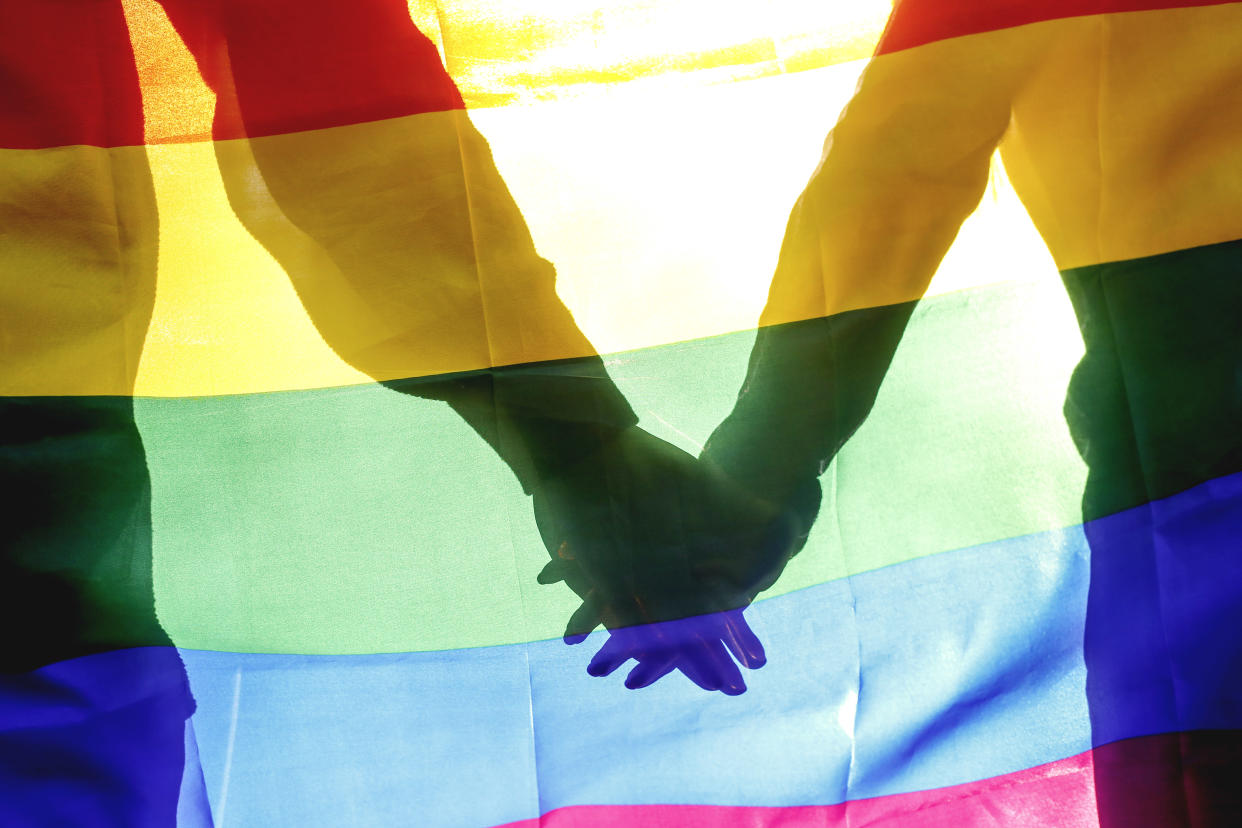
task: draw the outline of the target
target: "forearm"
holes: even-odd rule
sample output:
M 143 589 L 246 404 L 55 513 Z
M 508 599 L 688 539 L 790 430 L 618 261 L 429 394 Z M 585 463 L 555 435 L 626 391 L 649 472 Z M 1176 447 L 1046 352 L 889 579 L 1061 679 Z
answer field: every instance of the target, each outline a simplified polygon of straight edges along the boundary
M 828 141 L 823 159 L 792 212 L 746 378 L 734 410 L 709 441 L 704 454 L 760 495 L 781 501 L 819 474 L 868 415 L 916 303 L 924 292 L 961 224 L 978 203 L 986 185 L 992 154 L 1007 125 L 1014 73 L 996 73 L 993 85 L 971 90 L 943 44 L 932 44 L 919 50 L 876 58 Z
M 571 465 L 594 454 L 637 423 L 637 417 L 609 377 L 599 356 L 498 368 L 449 375 L 389 381 L 383 384 L 400 392 L 447 402 L 492 448 L 513 471 L 527 494 Z
M 796 490 L 822 474 L 836 453 L 866 419 L 915 305 L 914 301 L 761 328 L 758 333 L 746 377 L 733 410 L 708 441 L 703 454 L 749 490 L 776 503 L 788 502 Z
M 816 178 L 795 210 L 744 382 L 733 411 L 708 441 L 704 454 L 749 489 L 775 502 L 786 502 L 798 488 L 817 478 L 869 414 L 911 315 L 962 220 L 972 207 L 987 177 L 985 159 L 964 197 L 961 184 L 948 193 L 925 192 L 890 211 L 880 200 L 858 204 L 851 219 L 845 185 L 834 195 L 831 173 Z M 828 212 L 819 204 L 830 200 Z
M 486 142 L 461 110 L 463 103 L 431 42 L 413 27 L 404 0 L 227 2 L 206 9 L 186 0 L 162 0 L 217 95 L 216 138 L 252 137 L 248 142 L 219 141 L 216 150 L 231 203 L 251 231 L 281 262 L 322 337 L 346 363 L 397 391 L 447 402 L 508 464 L 528 492 L 561 467 L 594 451 L 637 420 L 555 292 L 555 270 L 537 254 L 524 220 L 497 170 Z

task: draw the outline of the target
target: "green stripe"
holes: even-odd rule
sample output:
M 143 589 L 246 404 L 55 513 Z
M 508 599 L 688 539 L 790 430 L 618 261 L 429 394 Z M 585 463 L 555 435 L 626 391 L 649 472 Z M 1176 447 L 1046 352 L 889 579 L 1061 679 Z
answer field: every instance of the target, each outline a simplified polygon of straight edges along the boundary
M 24 672 L 52 662 L 112 649 L 169 643 L 153 612 L 150 488 L 142 443 L 133 415 L 134 401 L 126 397 L 0 397 L 0 516 L 6 534 L 0 547 L 0 622 L 9 634 L 0 652 L 0 672 Z
M 1242 240 L 1066 271 L 1063 277 L 1087 342 L 1087 355 L 1076 368 L 1066 396 L 1065 415 L 1071 431 L 1089 465 L 1091 478 L 1082 508 L 1088 519 L 1175 494 L 1201 482 L 1242 470 Z
M 374 386 L 196 399 L 138 399 L 136 407 L 152 473 L 158 611 L 177 644 L 187 647 L 241 651 L 350 653 L 444 649 L 550 638 L 559 634 L 576 600 L 563 586 L 541 587 L 533 579 L 546 560 L 526 499 L 510 471 L 447 406 Z M 1052 280 L 1046 286 L 1012 285 L 938 297 L 920 304 L 870 417 L 829 473 L 823 515 L 809 543 L 770 595 L 936 552 L 1077 522 L 1085 472 L 1060 414 L 1067 381 L 1082 348 L 1061 286 Z M 617 355 L 607 359 L 609 370 L 648 430 L 693 452 L 731 408 L 755 334 L 750 332 Z
M 1087 474 L 1063 411 L 1069 387 L 1073 430 L 1093 463 L 1089 518 L 1241 468 L 1238 318 L 1242 318 L 1242 242 L 1066 272 L 1065 279 L 1083 316 L 1092 355 L 1076 371 L 1084 346 L 1065 287 L 1056 281 L 996 285 L 928 299 L 918 305 L 870 416 L 824 477 L 825 502 L 811 540 L 769 596 L 939 552 L 1079 523 Z M 536 585 L 534 577 L 546 560 L 526 499 L 508 468 L 447 406 L 373 386 L 200 399 L 139 399 L 136 406 L 153 476 L 157 607 L 174 640 L 187 647 L 243 651 L 352 653 L 427 650 L 503 644 L 557 636 L 576 601 L 565 587 Z M 729 410 L 745 372 L 753 331 L 616 355 L 605 362 L 646 429 L 694 453 Z M 1129 442 L 1111 437 L 1128 417 L 1134 424 Z M 1131 395 L 1119 411 L 1117 388 Z
M 347 653 L 431 650 L 503 644 L 556 637 L 575 604 L 569 589 L 534 583 L 546 557 L 520 485 L 487 444 L 445 404 L 376 385 L 209 398 L 9 398 L 0 403 L 0 477 L 6 486 L 5 617 L 23 636 L 0 669 L 23 669 L 58 657 L 163 640 L 151 616 L 151 560 L 157 613 L 175 642 L 186 647 L 240 651 Z M 1069 271 L 1063 277 L 1083 325 L 1080 336 L 1067 293 L 1057 281 L 998 285 L 929 299 L 917 306 L 869 417 L 824 477 L 825 501 L 812 538 L 769 596 L 931 554 L 1080 522 L 1167 495 L 1242 467 L 1242 241 Z M 748 363 L 753 332 L 616 355 L 605 361 L 645 428 L 693 452 L 731 408 Z M 144 451 L 152 482 L 149 525 Z M 805 383 L 823 382 L 809 365 Z

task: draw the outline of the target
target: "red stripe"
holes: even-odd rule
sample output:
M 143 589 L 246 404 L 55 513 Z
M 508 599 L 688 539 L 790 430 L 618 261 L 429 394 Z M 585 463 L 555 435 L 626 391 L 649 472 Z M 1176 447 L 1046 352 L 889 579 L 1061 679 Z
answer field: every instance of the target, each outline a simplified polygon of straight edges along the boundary
M 431 41 L 413 26 L 405 0 L 163 0 L 163 6 L 219 99 L 212 137 L 220 139 L 279 134 L 461 108 L 465 105 Z M 144 143 L 137 72 L 119 0 L 42 0 L 26 3 L 14 1 L 5 3 L 0 38 L 0 147 L 31 148 L 79 144 L 110 146 Z
M 1101 14 L 1230 4 L 1237 0 L 899 0 L 877 47 L 876 54 L 890 53 L 949 38 L 1003 29 L 1048 20 Z
M 5 0 L 0 8 L 0 147 L 29 148 L 85 143 L 106 146 L 141 144 L 143 140 L 142 107 L 135 64 L 120 0 Z
M 213 0 L 162 0 L 166 12 L 196 58 L 205 79 L 219 94 L 213 137 L 220 139 L 273 135 L 461 108 L 465 106 L 433 43 L 412 24 L 406 0 Z M 241 110 L 223 104 L 234 89 Z
M 464 107 L 432 43 L 411 24 L 405 0 L 161 0 L 164 7 L 221 100 L 213 134 L 217 138 L 271 135 Z M 117 146 L 144 142 L 137 76 L 120 0 L 5 0 L 0 29 L 0 147 L 31 148 L 79 144 Z M 876 53 L 894 52 L 937 40 L 1059 18 L 1106 13 L 1225 4 L 1223 0 L 904 0 L 896 6 Z
M 1038 767 L 957 786 L 822 806 L 778 807 L 738 807 L 689 805 L 576 806 L 557 809 L 538 818 L 509 823 L 497 828 L 791 828 L 795 826 L 888 826 L 895 828 L 960 828 L 982 825 L 1016 828 L 1122 828 L 1172 828 L 1176 826 L 1230 826 L 1236 814 L 1242 813 L 1242 796 L 1236 783 L 1242 770 L 1242 731 L 1200 731 L 1191 733 L 1161 734 L 1122 741 Z

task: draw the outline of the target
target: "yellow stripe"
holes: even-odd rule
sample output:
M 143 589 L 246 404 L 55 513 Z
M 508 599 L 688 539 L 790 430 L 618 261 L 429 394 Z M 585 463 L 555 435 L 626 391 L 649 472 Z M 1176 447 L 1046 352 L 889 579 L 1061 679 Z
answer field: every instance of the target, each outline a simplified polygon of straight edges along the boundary
M 0 393 L 196 395 L 307 388 L 578 355 L 590 350 L 552 292 L 552 270 L 538 258 L 482 147 L 461 114 L 442 114 L 253 141 L 106 150 L 82 147 L 0 152 L 4 218 Z M 783 276 L 765 322 L 917 296 L 920 284 L 890 277 L 935 267 L 939 248 L 893 256 L 894 240 L 918 238 L 917 225 L 860 223 L 861 205 L 893 199 L 913 218 L 944 215 L 951 231 L 970 198 L 947 211 L 910 194 L 911 168 L 925 191 L 936 176 L 916 165 L 971 142 L 976 120 L 927 115 L 944 109 L 927 89 L 974 101 L 963 113 L 977 117 L 980 101 L 1004 100 L 1002 67 L 1053 41 L 1059 48 L 1023 91 L 1006 143 L 1007 164 L 1063 267 L 1135 257 L 1240 237 L 1237 85 L 1223 84 L 1232 64 L 1216 55 L 1218 32 L 1238 30 L 1237 6 L 1053 22 L 933 44 L 873 61 L 863 90 L 832 137 L 835 150 L 854 147 L 851 177 L 817 175 L 810 195 L 835 198 L 838 219 L 815 223 L 819 262 L 834 256 L 831 280 Z M 693 96 L 635 86 L 602 99 L 475 112 L 543 256 L 557 265 L 557 290 L 597 350 L 615 352 L 752 327 L 762 308 L 789 206 L 799 192 L 834 116 L 854 91 L 859 63 L 702 90 Z M 999 176 L 937 275 L 932 292 L 1013 278 L 1052 276 L 1047 257 Z M 1062 80 L 1082 74 L 1106 35 L 1138 61 L 1118 62 L 1102 86 L 1112 95 L 1103 154 L 1068 127 L 1088 120 Z M 1091 157 L 1102 158 L 1111 176 L 1102 207 L 1091 193 Z M 1142 116 L 1169 133 L 1165 140 L 1132 140 Z M 158 290 L 145 348 L 140 346 L 151 304 L 158 232 Z M 892 123 L 922 116 L 920 131 L 894 131 Z M 230 206 L 218 164 L 224 163 L 235 204 Z M 159 213 L 145 172 L 148 152 Z M 986 173 L 989 152 L 982 141 L 978 164 Z
M 298 162 L 281 172 L 280 156 L 348 168 L 350 151 L 366 145 L 364 167 L 398 148 L 416 156 L 434 146 L 458 177 L 473 164 L 496 192 L 486 159 L 463 164 L 454 136 L 471 134 L 467 124 L 448 114 L 266 139 L 253 143 L 307 214 L 292 220 L 241 144 L 219 146 L 246 221 L 230 206 L 212 144 L 1 151 L 0 394 L 203 395 L 319 387 L 367 381 L 366 369 L 384 378 L 475 368 L 498 362 L 571 356 L 589 350 L 550 294 L 550 271 L 524 247 L 525 276 L 503 266 L 467 278 L 474 256 L 465 186 L 443 182 L 439 195 L 458 206 L 433 210 L 419 176 L 343 175 L 342 216 L 375 242 L 369 253 L 340 239 L 326 243 L 316 193 L 297 195 Z M 1242 82 L 1220 39 L 1242 28 L 1238 5 L 1056 21 L 933 44 L 873 61 L 865 88 L 832 138 L 837 149 L 855 141 L 856 175 L 828 189 L 822 167 L 812 191 L 832 192 L 843 212 L 815 242 L 837 257 L 831 302 L 822 276 L 779 279 L 764 322 L 776 322 L 916 296 L 922 283 L 882 277 L 895 226 L 859 224 L 860 202 L 907 199 L 907 216 L 943 212 L 909 195 L 911 160 L 934 160 L 932 137 L 943 134 L 942 152 L 977 126 L 978 102 L 1003 100 L 1018 68 L 1028 77 L 1004 145 L 1008 168 L 1062 267 L 1143 256 L 1242 236 L 1239 185 Z M 634 83 L 603 98 L 475 112 L 544 258 L 557 265 L 557 290 L 597 350 L 614 352 L 748 328 L 760 315 L 788 212 L 837 113 L 854 91 L 860 63 L 699 90 L 693 95 Z M 1000 175 L 939 270 L 932 292 L 1011 278 L 1051 276 L 1048 260 Z M 416 214 L 422 238 L 437 236 L 437 264 L 428 268 L 402 223 Z M 933 269 L 940 249 L 888 261 L 891 273 Z M 944 105 L 929 90 L 977 102 L 959 119 L 926 116 Z M 896 130 L 912 98 L 924 102 L 920 131 Z M 538 284 L 534 305 L 502 288 L 509 277 Z M 318 306 L 318 329 L 293 288 L 289 275 Z M 141 344 L 151 306 L 158 232 L 158 292 L 145 346 Z M 329 250 L 334 243 L 355 264 L 346 278 Z M 1107 128 L 1098 138 L 1080 129 L 1102 115 Z M 426 284 L 457 286 L 456 301 Z M 859 250 L 854 268 L 838 253 Z M 1110 176 L 1101 190 L 1100 161 Z M 404 281 L 417 261 L 419 278 Z
M 1014 106 L 1014 120 L 1004 148 L 1007 168 L 1061 269 L 1158 254 L 1242 237 L 1242 3 L 1114 15 L 1041 24 L 1049 33 L 1049 56 Z
M 151 148 L 160 214 L 159 310 L 138 393 L 198 394 L 335 384 L 363 378 L 341 367 L 341 359 L 376 380 L 590 354 L 590 348 L 555 295 L 552 267 L 539 257 L 482 140 L 460 111 L 264 139 L 217 143 L 214 160 L 194 144 Z M 5 261 L 6 357 L 1 387 L 6 394 L 130 394 L 155 278 L 155 200 L 150 189 L 120 187 L 114 157 L 145 171 L 144 149 L 73 149 L 4 153 L 5 165 L 24 176 L 25 186 L 4 196 L 16 213 Z M 316 340 L 280 277 L 283 268 L 320 334 L 340 358 L 330 356 Z M 199 357 L 197 343 L 230 343 L 228 360 Z M 109 214 L 115 201 L 130 219 L 119 227 Z M 128 238 L 141 240 L 141 255 L 124 255 Z M 266 325 L 270 313 L 287 324 Z M 283 335 L 296 332 L 290 349 Z
M 125 394 L 133 385 L 154 295 L 156 259 L 156 207 L 144 147 L 110 149 L 75 146 L 41 150 L 0 150 L 0 394 Z
M 217 374 L 187 384 L 180 365 L 171 372 L 154 365 L 142 375 L 149 393 L 191 393 L 190 388 L 212 387 L 212 392 L 319 386 L 355 379 L 341 371 L 341 359 L 368 377 L 382 380 L 584 355 L 593 351 L 555 294 L 554 271 L 536 252 L 523 219 L 497 173 L 485 142 L 462 112 L 445 112 L 326 130 L 213 145 L 230 206 L 246 229 L 286 274 L 319 334 L 340 359 L 317 356 L 299 372 L 253 367 L 245 380 Z M 180 257 L 168 262 L 170 287 L 198 270 L 199 255 L 237 257 L 212 267 L 214 273 L 230 273 L 227 284 L 212 284 L 213 296 L 227 296 L 223 309 L 231 313 L 258 304 L 249 288 L 250 262 L 270 260 L 253 245 L 233 251 L 225 240 L 208 237 L 194 244 L 186 237 L 166 245 Z M 203 221 L 199 204 L 185 200 L 197 180 L 212 181 L 214 170 L 199 156 L 200 166 L 181 181 L 157 177 L 162 203 L 191 234 L 203 226 L 229 226 L 216 190 L 215 215 Z M 281 292 L 281 319 L 305 321 L 284 288 Z M 266 331 L 255 338 L 248 361 L 263 360 L 263 341 L 274 341 Z M 175 160 L 193 150 L 186 145 L 155 149 Z M 222 317 L 216 312 L 207 327 L 213 335 Z M 177 171 L 173 164 L 160 164 L 165 174 Z M 305 328 L 299 342 L 312 339 Z
M 1006 168 L 1060 269 L 1152 255 L 1242 237 L 1242 62 L 1234 42 L 1242 26 L 1242 5 L 1232 5 L 1057 20 L 928 44 L 874 59 L 829 139 L 821 164 L 793 212 L 763 323 L 773 324 L 920 297 L 957 230 L 984 190 L 990 157 L 1001 138 Z M 989 269 L 1003 273 L 1015 258 L 1001 249 Z
M 321 387 L 388 378 L 485 367 L 490 364 L 572 356 L 590 351 L 550 291 L 551 270 L 529 248 L 517 214 L 462 115 L 449 113 L 254 141 L 148 147 L 158 205 L 158 292 L 135 386 L 136 340 L 101 348 L 100 341 L 122 330 L 141 337 L 146 313 L 139 302 L 119 328 L 101 308 L 97 295 L 125 281 L 115 261 L 106 277 L 77 278 L 75 290 L 44 295 L 45 278 L 11 282 L 28 308 L 26 329 L 8 324 L 11 359 L 0 376 L 4 394 L 127 394 L 188 396 Z M 499 108 L 472 115 L 494 146 L 497 164 L 533 231 L 540 255 L 556 264 L 556 289 L 598 351 L 622 351 L 753 327 L 763 306 L 789 206 L 799 193 L 837 111 L 855 89 L 860 63 L 707 90 L 689 105 L 683 95 L 630 94 L 613 100 Z M 940 275 L 940 289 L 1050 272 L 1047 257 L 1001 177 Z M 55 208 L 65 193 L 87 194 L 109 209 L 114 199 L 105 158 L 144 159 L 143 149 L 74 148 L 0 152 L 0 173 L 21 172 Z M 75 235 L 96 224 L 57 218 L 8 236 L 6 273 L 75 273 L 93 248 Z M 1024 271 L 981 269 L 976 259 L 1020 250 Z M 127 213 L 145 218 L 140 236 L 156 239 L 149 194 Z M 48 159 L 78 158 L 76 165 L 52 176 Z M 475 274 L 472 228 L 488 263 Z M 153 268 L 129 276 L 150 291 Z M 529 289 L 505 292 L 506 283 L 524 279 Z M 73 333 L 49 338 L 47 331 L 71 324 Z M 476 148 L 463 165 L 460 140 Z M 828 102 L 820 108 L 798 106 L 809 97 Z M 312 307 L 309 317 L 295 286 Z

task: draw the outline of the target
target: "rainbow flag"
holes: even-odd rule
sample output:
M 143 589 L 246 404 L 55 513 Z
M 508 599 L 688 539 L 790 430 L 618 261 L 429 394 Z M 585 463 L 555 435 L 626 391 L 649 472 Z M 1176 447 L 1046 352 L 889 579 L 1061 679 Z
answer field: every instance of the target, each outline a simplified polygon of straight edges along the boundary
M 854 3 L 502 0 L 0 0 L 0 469 L 6 493 L 0 686 L 0 825 L 365 826 L 1230 826 L 1242 810 L 1242 135 L 1242 3 L 1204 0 L 866 0 Z M 666 666 L 638 681 L 602 657 L 625 623 L 539 573 L 575 560 L 531 503 L 624 435 L 640 434 L 679 470 L 699 455 L 754 500 L 796 517 L 801 549 L 720 617 L 746 621 L 764 650 L 734 680 Z M 565 496 L 607 495 L 594 538 L 649 537 L 682 525 L 682 546 L 728 558 L 741 537 L 697 513 L 691 491 L 632 475 L 623 453 Z M 666 606 L 643 630 L 701 630 Z

